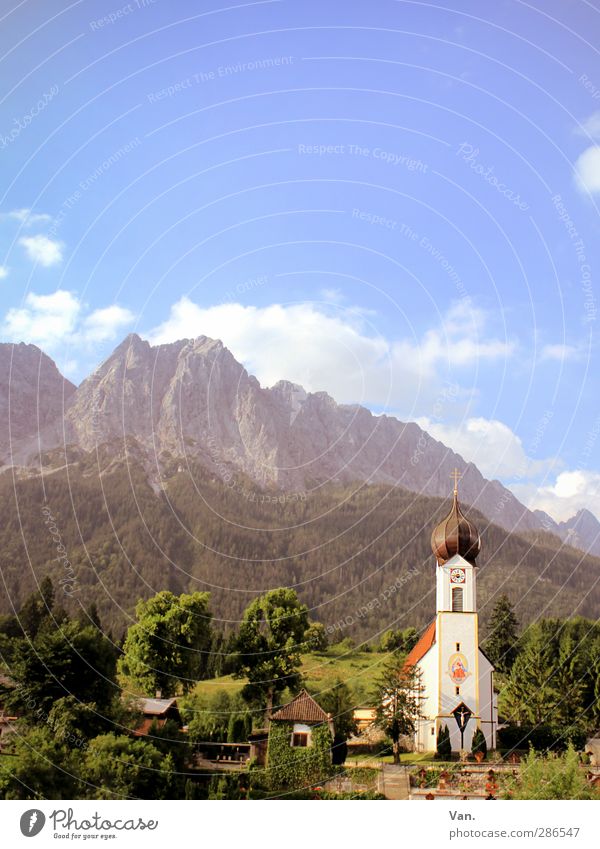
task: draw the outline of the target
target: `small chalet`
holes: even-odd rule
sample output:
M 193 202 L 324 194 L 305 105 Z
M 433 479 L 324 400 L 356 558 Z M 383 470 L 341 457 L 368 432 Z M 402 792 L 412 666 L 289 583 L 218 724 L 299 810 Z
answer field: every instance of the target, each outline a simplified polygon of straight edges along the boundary
M 282 742 L 286 739 L 290 749 L 296 750 L 300 753 L 313 747 L 313 733 L 315 729 L 327 726 L 328 730 L 327 741 L 327 748 L 330 748 L 333 735 L 333 724 L 331 718 L 318 704 L 304 688 L 293 700 L 270 715 L 270 727 L 253 731 L 249 736 L 250 750 L 250 758 L 255 760 L 257 764 L 262 766 L 266 765 L 269 747 L 274 737 L 278 737 Z
M 304 688 L 292 701 L 271 714 L 268 736 L 267 765 L 268 776 L 272 788 L 302 789 L 322 782 L 330 777 L 332 760 L 332 748 L 334 733 L 332 718 L 318 704 Z
M 296 748 L 306 748 L 312 745 L 313 731 L 315 727 L 327 725 L 333 736 L 333 725 L 330 715 L 324 711 L 304 688 L 294 699 L 271 715 L 271 723 L 290 725 L 290 746 Z
M 162 728 L 168 720 L 174 721 L 181 730 L 182 726 L 182 719 L 175 698 L 168 699 L 156 698 L 144 698 L 138 701 L 138 705 L 143 716 L 141 723 L 134 732 L 134 736 L 147 736 L 151 727 L 155 722 L 158 728 Z

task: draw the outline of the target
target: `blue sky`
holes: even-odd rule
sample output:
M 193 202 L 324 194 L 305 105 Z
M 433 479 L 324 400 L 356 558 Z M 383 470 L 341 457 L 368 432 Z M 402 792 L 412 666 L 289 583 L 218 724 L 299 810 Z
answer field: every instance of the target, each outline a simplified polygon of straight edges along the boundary
M 0 99 L 0 303 L 2 340 L 36 342 L 77 383 L 131 330 L 157 342 L 198 335 L 219 336 L 266 386 L 285 376 L 336 398 L 418 421 L 493 477 L 500 477 L 525 502 L 563 519 L 585 505 L 600 515 L 600 464 L 597 342 L 600 168 L 600 36 L 600 6 L 589 2 L 390 2 L 214 2 L 25 0 L 3 4 L 0 21 L 3 93 Z

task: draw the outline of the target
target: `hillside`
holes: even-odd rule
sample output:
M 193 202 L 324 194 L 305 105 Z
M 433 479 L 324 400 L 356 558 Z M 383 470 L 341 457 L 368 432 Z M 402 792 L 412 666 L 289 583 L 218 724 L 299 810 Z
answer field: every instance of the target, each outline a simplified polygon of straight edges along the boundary
M 110 464 L 110 449 L 103 455 L 73 454 L 70 465 L 45 476 L 15 480 L 9 471 L 0 476 L 0 502 L 3 506 L 3 521 L 0 531 L 1 569 L 4 591 L 0 596 L 0 612 L 11 613 L 46 573 L 74 593 L 56 596 L 69 609 L 95 601 L 105 626 L 120 634 L 129 621 L 137 600 L 165 588 L 175 591 L 209 590 L 216 624 L 227 631 L 254 595 L 280 585 L 294 586 L 315 619 L 329 625 L 332 639 L 371 639 L 389 627 L 424 626 L 434 611 L 434 565 L 429 542 L 431 529 L 448 509 L 448 502 L 384 485 L 327 485 L 304 498 L 274 490 L 259 490 L 249 479 L 237 478 L 234 488 L 200 465 L 167 465 L 159 493 L 150 482 L 131 445 L 129 465 Z M 489 601 L 499 591 L 507 591 L 523 624 L 539 616 L 568 616 L 578 613 L 596 619 L 600 605 L 600 561 L 562 544 L 557 538 L 538 532 L 533 541 L 489 523 L 472 509 L 469 513 L 483 535 L 478 586 L 479 607 L 484 623 L 490 611 Z M 108 469 L 99 477 L 96 470 L 98 460 Z

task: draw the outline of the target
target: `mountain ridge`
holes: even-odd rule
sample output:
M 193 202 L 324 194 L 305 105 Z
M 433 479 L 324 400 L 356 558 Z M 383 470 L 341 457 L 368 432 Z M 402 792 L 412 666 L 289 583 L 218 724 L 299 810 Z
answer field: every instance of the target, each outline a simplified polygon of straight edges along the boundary
M 222 478 L 240 473 L 262 486 L 297 492 L 312 491 L 327 483 L 346 484 L 357 481 L 398 486 L 423 495 L 445 497 L 450 490 L 450 475 L 455 466 L 462 473 L 461 499 L 481 512 L 491 521 L 507 529 L 521 531 L 550 531 L 564 539 L 566 534 L 585 546 L 592 522 L 578 523 L 579 533 L 535 513 L 524 506 L 497 480 L 486 480 L 476 467 L 413 423 L 385 415 L 376 416 L 360 405 L 337 404 L 327 392 L 311 393 L 286 379 L 266 388 L 238 362 L 221 341 L 202 336 L 154 345 L 132 332 L 113 351 L 77 388 L 63 378 L 49 358 L 34 346 L 12 346 L 12 360 L 28 359 L 21 371 L 32 370 L 36 356 L 48 376 L 48 391 L 38 397 L 38 407 L 48 404 L 50 411 L 41 421 L 37 431 L 22 427 L 16 439 L 4 440 L 0 447 L 8 465 L 33 468 L 51 454 L 75 447 L 88 453 L 107 443 L 125 457 L 133 439 L 145 457 L 147 471 L 158 487 L 163 463 L 173 458 L 194 458 Z M 9 408 L 0 406 L 2 434 L 10 429 Z M 59 394 L 63 399 L 61 406 L 55 402 Z

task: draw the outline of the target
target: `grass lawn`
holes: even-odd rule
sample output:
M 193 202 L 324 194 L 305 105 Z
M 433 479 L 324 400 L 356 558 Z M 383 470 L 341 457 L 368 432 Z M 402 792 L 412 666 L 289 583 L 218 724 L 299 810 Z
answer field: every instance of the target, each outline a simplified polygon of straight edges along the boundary
M 353 765 L 362 766 L 372 765 L 377 766 L 380 762 L 393 764 L 393 756 L 391 753 L 386 755 L 372 754 L 349 755 L 346 762 L 346 767 L 352 767 Z M 443 763 L 439 761 L 435 761 L 434 753 L 430 752 L 424 753 L 401 753 L 400 758 L 400 762 L 407 765 L 434 762 L 439 766 Z
M 352 691 L 358 703 L 370 703 L 372 699 L 371 694 L 375 681 L 380 677 L 382 665 L 388 657 L 386 653 L 368 652 L 352 649 L 343 649 L 339 646 L 335 646 L 322 653 L 314 653 L 303 656 L 302 674 L 312 690 L 327 689 L 337 677 L 345 682 Z
M 301 672 L 310 689 L 318 693 L 319 690 L 328 688 L 337 677 L 343 680 L 351 689 L 358 703 L 371 701 L 370 695 L 375 681 L 379 676 L 382 664 L 389 655 L 383 653 L 363 651 L 345 648 L 337 644 L 322 653 L 312 653 L 303 656 Z M 212 679 L 199 681 L 193 692 L 209 695 L 223 688 L 231 695 L 239 691 L 244 686 L 244 681 L 228 675 Z

